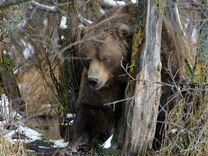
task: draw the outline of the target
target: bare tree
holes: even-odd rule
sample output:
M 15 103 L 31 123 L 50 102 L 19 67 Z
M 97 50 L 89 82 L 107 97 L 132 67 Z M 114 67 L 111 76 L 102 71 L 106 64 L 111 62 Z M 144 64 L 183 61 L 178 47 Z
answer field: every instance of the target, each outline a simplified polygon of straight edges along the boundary
M 143 155 L 147 149 L 151 148 L 154 136 L 156 124 L 158 110 L 160 98 L 160 87 L 156 82 L 161 82 L 160 74 L 161 70 L 160 55 L 160 47 L 162 22 L 161 17 L 159 14 L 158 9 L 154 1 L 139 1 L 138 4 L 141 13 L 139 16 L 138 28 L 139 30 L 135 36 L 134 47 L 133 55 L 136 51 L 138 57 L 138 53 L 142 48 L 141 57 L 141 67 L 136 67 L 135 70 L 141 69 L 136 77 L 136 86 L 134 92 L 135 96 L 135 100 L 128 101 L 126 108 L 127 108 L 125 116 L 126 118 L 126 129 L 124 145 L 123 151 L 123 155 L 136 154 Z M 144 44 L 144 47 L 141 48 L 140 43 L 145 43 Z M 131 60 L 137 62 L 138 58 L 135 60 Z M 145 25 L 145 29 L 141 29 L 144 27 Z M 142 42 L 141 39 L 144 41 Z

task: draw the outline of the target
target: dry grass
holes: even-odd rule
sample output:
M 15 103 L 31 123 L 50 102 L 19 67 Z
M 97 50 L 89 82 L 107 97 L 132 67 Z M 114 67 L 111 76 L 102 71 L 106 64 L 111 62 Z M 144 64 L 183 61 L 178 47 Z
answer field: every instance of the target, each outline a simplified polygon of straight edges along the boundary
M 26 150 L 24 148 L 23 142 L 19 141 L 18 141 L 14 143 L 12 143 L 10 142 L 0 135 L 0 156 L 27 156 Z
M 27 113 L 40 113 L 41 111 L 42 105 L 46 104 L 50 104 L 53 105 L 58 103 L 53 92 L 55 90 L 54 86 L 51 81 L 49 77 L 46 74 L 45 77 L 47 78 L 47 82 L 46 84 L 46 80 L 43 79 L 43 77 L 39 71 L 33 67 L 31 67 L 31 68 L 22 73 L 21 72 L 18 76 L 18 81 L 20 85 L 20 90 L 21 94 L 25 101 L 27 109 Z
M 167 123 L 167 129 L 165 138 L 164 142 L 164 146 L 161 151 L 159 155 L 164 156 L 173 156 L 177 155 L 184 156 L 204 156 L 208 155 L 208 138 L 207 140 L 208 134 L 208 100 L 207 91 L 204 91 L 200 90 L 204 87 L 200 88 L 196 88 L 196 86 L 191 93 L 187 96 L 191 97 L 189 101 L 188 102 L 185 98 L 180 100 L 176 106 L 170 113 L 166 121 Z M 190 111 L 184 111 L 186 106 L 188 106 Z

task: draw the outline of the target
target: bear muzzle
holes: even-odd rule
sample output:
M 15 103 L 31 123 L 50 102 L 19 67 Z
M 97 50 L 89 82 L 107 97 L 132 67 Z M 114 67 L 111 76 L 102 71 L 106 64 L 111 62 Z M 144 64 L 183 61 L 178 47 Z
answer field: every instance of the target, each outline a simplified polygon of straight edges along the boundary
M 90 88 L 94 90 L 98 90 L 105 86 L 106 82 L 110 79 L 110 70 L 108 70 L 104 64 L 98 60 L 95 59 L 94 61 L 93 59 L 89 66 L 87 77 L 87 81 Z
M 98 79 L 97 78 L 93 78 L 89 77 L 88 79 L 88 83 L 91 89 L 92 87 L 93 89 L 97 87 L 96 86 L 98 83 Z
M 103 86 L 104 88 L 105 83 L 103 81 L 99 81 L 99 79 L 90 77 L 87 79 L 89 87 L 93 90 L 98 90 L 102 88 Z

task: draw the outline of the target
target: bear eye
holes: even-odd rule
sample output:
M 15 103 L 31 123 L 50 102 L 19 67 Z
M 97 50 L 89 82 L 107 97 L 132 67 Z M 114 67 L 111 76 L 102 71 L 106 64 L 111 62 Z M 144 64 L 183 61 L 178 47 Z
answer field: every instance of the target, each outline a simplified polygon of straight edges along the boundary
M 88 57 L 84 57 L 86 58 L 83 58 L 83 62 L 86 67 L 88 68 L 89 66 L 89 64 L 91 60 L 92 59 Z
M 110 60 L 109 59 L 105 57 L 100 60 L 104 63 L 106 63 Z

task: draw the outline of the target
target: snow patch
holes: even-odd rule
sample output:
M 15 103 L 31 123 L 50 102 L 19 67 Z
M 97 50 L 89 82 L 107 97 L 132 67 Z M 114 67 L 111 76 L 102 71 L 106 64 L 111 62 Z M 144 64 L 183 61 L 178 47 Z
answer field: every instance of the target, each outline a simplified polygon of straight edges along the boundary
M 44 26 L 48 26 L 48 18 L 45 18 L 43 21 Z
M 17 75 L 19 73 L 20 69 L 17 67 L 18 68 L 14 68 L 13 71 L 14 75 Z
M 38 140 L 42 140 L 43 139 L 43 135 L 35 130 L 32 129 L 24 125 L 24 123 L 22 123 L 20 119 L 23 117 L 17 113 L 18 112 L 11 111 L 13 112 L 9 112 L 9 101 L 6 95 L 4 94 L 1 95 L 0 104 L 0 108 L 1 114 L 3 118 L 3 121 L 0 121 L 0 128 L 1 132 L 6 139 L 12 143 L 16 143 L 15 142 L 20 140 L 26 143 L 30 143 L 34 142 Z M 53 147 L 56 148 L 63 148 L 67 146 L 69 142 L 65 142 L 64 139 L 60 139 L 58 140 L 49 140 L 53 143 Z M 5 128 L 10 122 L 15 124 L 14 125 L 11 130 L 10 128 L 9 130 Z M 44 146 L 39 146 L 39 148 L 46 149 L 52 147 Z M 68 117 L 73 117 L 76 115 L 72 114 L 68 114 Z M 49 104 L 45 106 L 47 107 L 51 107 L 51 105 Z M 19 135 L 19 139 L 15 139 L 18 137 Z M 5 115 L 6 113 L 6 117 Z
M 61 36 L 61 40 L 64 40 L 65 38 L 62 34 Z
M 111 143 L 113 136 L 112 134 L 105 142 L 106 143 L 104 143 L 100 146 L 105 149 L 107 149 L 111 147 Z
M 68 113 L 66 117 L 66 119 L 70 120 L 69 121 L 69 122 L 65 124 L 67 125 L 72 125 L 74 122 L 74 120 L 76 116 L 76 114 L 74 114 Z
M 69 123 L 69 125 L 72 125 L 74 122 L 74 120 L 71 120 Z
M 32 142 L 36 140 L 41 140 L 42 135 L 38 132 L 28 127 L 21 125 L 20 124 L 18 128 L 17 128 L 16 132 L 20 132 L 18 133 L 22 134 L 28 138 L 24 140 L 26 141 L 24 142 L 28 143 Z
M 1 128 L 2 124 L 6 124 L 8 122 L 13 119 L 20 119 L 22 118 L 21 115 L 14 111 L 10 111 L 9 104 L 10 106 L 9 102 L 8 97 L 4 94 L 1 95 L 0 104 L 0 116 L 2 117 L 3 121 L 0 122 L 0 126 Z
M 19 28 L 24 28 L 25 27 L 27 23 L 26 20 L 22 20 L 18 25 Z
M 3 54 L 7 54 L 7 51 L 5 50 L 3 50 Z
M 132 3 L 137 3 L 137 0 L 131 0 Z
M 24 47 L 25 49 L 23 51 L 23 55 L 26 60 L 32 57 L 32 56 L 35 52 L 34 47 L 28 42 L 23 39 L 21 39 L 20 42 Z
M 63 16 L 61 17 L 60 28 L 65 29 L 67 28 L 67 17 L 65 16 Z
M 176 128 L 175 128 L 171 130 L 171 133 L 174 134 L 178 131 Z
M 50 149 L 51 147 L 39 146 L 39 148 L 46 149 Z
M 103 0 L 103 3 L 107 5 L 109 5 L 114 7 L 123 6 L 127 4 L 123 1 L 109 0 Z
M 4 94 L 1 95 L 0 106 L 1 113 L 3 116 L 4 117 L 6 118 L 9 117 L 9 101 L 6 95 Z
M 27 59 L 31 58 L 34 53 L 34 48 L 29 42 L 23 51 L 23 55 L 25 59 Z
M 76 115 L 74 114 L 68 113 L 66 117 L 68 119 L 72 119 L 76 117 Z
M 65 142 L 64 139 L 60 139 L 58 140 L 49 140 L 52 141 L 54 143 L 54 147 L 57 148 L 63 148 L 67 146 L 69 142 Z
M 101 14 L 105 14 L 105 10 L 101 8 L 100 11 Z
M 187 29 L 190 23 L 190 19 L 188 18 L 185 19 L 184 28 Z
M 17 133 L 13 130 L 9 130 L 11 131 L 8 131 L 5 135 L 6 138 L 10 140 L 12 140 L 12 137 Z
M 191 39 L 194 43 L 197 43 L 198 39 L 198 32 L 197 28 L 194 28 L 192 32 Z

